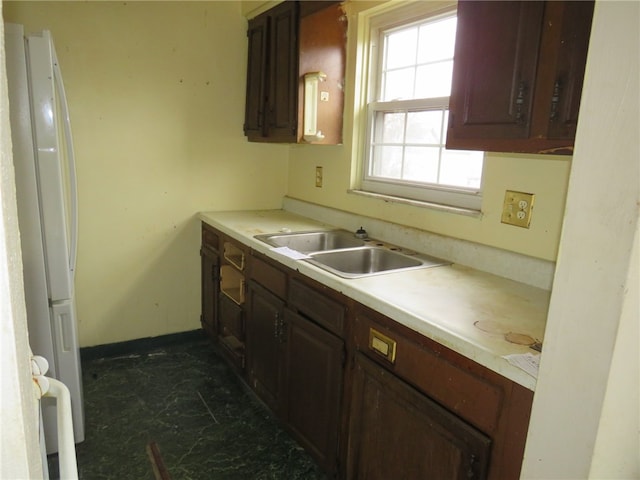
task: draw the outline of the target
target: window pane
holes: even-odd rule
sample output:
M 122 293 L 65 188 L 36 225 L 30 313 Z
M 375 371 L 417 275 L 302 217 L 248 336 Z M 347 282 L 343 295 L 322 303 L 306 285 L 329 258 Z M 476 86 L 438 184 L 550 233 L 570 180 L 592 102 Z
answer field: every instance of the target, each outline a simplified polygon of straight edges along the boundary
M 448 150 L 442 149 L 441 168 L 439 183 L 446 185 L 456 186 L 470 188 L 480 188 L 482 171 L 483 153 L 474 151 L 466 151 Z
M 404 123 L 405 113 L 382 113 L 382 123 L 383 127 L 381 143 L 402 143 L 404 135 Z
M 440 144 L 443 121 L 443 112 L 440 110 L 432 110 L 434 111 L 411 112 L 407 113 L 407 122 L 406 143 Z
M 453 60 L 439 63 L 425 65 L 418 67 L 416 75 L 416 87 L 415 98 L 429 98 L 446 97 L 450 96 L 453 64 Z
M 405 150 L 405 163 L 403 175 L 404 180 L 420 182 L 437 183 L 438 177 L 439 147 L 407 147 Z
M 402 99 L 408 99 L 413 97 L 414 87 L 414 79 L 415 71 L 414 67 L 413 67 L 387 72 L 384 77 L 384 88 L 381 100 L 386 101 Z
M 371 175 L 389 178 L 395 178 L 400 179 L 402 172 L 402 155 L 403 147 L 385 146 L 373 146 L 373 164 L 371 170 Z
M 407 66 L 415 64 L 418 33 L 418 29 L 416 27 L 389 34 L 386 38 L 385 63 L 385 70 L 393 69 Z
M 457 19 L 453 17 L 444 20 L 426 24 L 420 28 L 418 54 L 418 63 L 424 63 L 453 58 L 454 52 L 455 38 Z

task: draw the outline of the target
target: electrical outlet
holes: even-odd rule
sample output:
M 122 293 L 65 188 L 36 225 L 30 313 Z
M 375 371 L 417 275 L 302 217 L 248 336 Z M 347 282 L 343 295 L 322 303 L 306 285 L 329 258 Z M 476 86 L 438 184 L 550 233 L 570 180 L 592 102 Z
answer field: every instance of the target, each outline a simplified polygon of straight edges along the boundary
M 530 226 L 532 212 L 534 201 L 534 194 L 507 190 L 505 195 L 501 220 L 502 223 L 508 224 L 525 228 L 529 228 Z
M 323 171 L 321 166 L 316 166 L 315 175 L 315 186 L 321 188 L 323 185 Z

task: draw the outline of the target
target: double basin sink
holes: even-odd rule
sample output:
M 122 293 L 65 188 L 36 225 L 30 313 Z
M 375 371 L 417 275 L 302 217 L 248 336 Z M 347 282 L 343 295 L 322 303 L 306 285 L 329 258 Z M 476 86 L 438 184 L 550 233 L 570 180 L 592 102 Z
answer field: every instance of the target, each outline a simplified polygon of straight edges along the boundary
M 391 246 L 373 240 L 358 238 L 352 233 L 342 230 L 331 230 L 329 231 L 320 231 L 285 233 L 266 234 L 256 235 L 255 238 L 274 247 L 286 247 L 306 255 L 304 260 L 324 270 L 344 278 L 358 278 L 387 273 L 446 265 L 451 263 L 440 259 L 424 255 L 419 255 L 413 252 L 404 252 L 399 247 Z

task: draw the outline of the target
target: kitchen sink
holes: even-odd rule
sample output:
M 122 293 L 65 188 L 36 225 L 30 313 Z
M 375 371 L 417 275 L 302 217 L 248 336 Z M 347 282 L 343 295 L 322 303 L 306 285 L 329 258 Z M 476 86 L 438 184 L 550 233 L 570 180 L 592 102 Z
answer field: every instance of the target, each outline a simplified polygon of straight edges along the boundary
M 402 253 L 384 248 L 374 247 L 361 247 L 341 250 L 311 253 L 305 261 L 336 275 L 345 278 L 358 278 L 375 275 L 438 266 L 449 265 L 450 262 L 424 255 L 406 255 Z
M 321 231 L 282 233 L 256 235 L 255 238 L 268 244 L 275 247 L 287 247 L 298 252 L 307 253 L 358 247 L 365 245 L 363 240 L 355 237 L 354 234 L 344 230 L 331 230 L 327 231 Z

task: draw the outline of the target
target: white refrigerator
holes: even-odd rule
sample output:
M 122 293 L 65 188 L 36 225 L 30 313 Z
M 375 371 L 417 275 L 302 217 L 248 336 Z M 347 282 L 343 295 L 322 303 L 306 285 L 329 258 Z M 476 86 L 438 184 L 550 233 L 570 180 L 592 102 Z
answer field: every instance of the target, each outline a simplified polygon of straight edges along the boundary
M 48 31 L 25 36 L 23 25 L 5 24 L 5 44 L 18 215 L 24 270 L 24 281 L 29 337 L 32 352 L 48 359 L 50 369 L 48 375 L 64 383 L 70 390 L 75 443 L 84 441 L 84 412 L 81 373 L 74 294 L 74 278 L 77 238 L 77 203 L 75 171 L 72 140 L 64 88 L 51 36 Z M 42 398 L 41 407 L 47 453 L 57 452 L 56 404 L 52 399 Z

